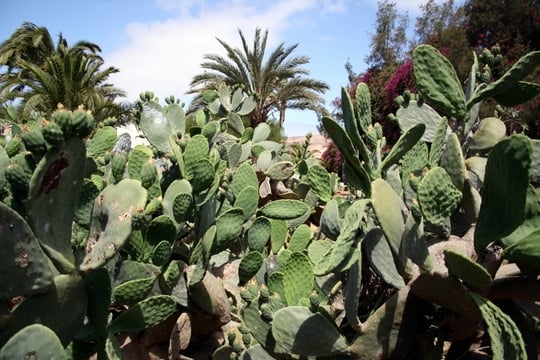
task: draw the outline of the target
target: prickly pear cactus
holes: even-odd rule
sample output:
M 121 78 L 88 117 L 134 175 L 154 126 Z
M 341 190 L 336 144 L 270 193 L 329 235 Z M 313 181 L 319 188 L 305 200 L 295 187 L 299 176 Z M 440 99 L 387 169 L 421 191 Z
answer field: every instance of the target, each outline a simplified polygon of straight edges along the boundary
M 113 257 L 125 243 L 131 233 L 132 227 L 131 222 L 132 216 L 136 209 L 145 207 L 147 192 L 141 185 L 139 181 L 131 179 L 125 179 L 117 184 L 107 186 L 100 194 L 95 201 L 89 235 L 85 247 L 85 253 L 80 263 L 80 270 L 86 271 L 100 267 Z

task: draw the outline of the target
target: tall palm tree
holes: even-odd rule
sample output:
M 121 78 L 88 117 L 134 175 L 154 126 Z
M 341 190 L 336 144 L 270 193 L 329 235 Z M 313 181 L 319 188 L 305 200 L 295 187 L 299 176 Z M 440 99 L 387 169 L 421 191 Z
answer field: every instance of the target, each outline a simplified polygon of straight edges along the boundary
M 257 100 L 257 104 L 251 115 L 250 121 L 252 126 L 267 120 L 271 112 L 275 111 L 279 112 L 279 123 L 281 127 L 285 120 L 285 112 L 286 108 L 306 109 L 317 111 L 323 109 L 324 100 L 321 96 L 329 87 L 326 83 L 308 78 L 309 71 L 301 66 L 309 63 L 309 58 L 305 56 L 291 56 L 298 44 L 287 47 L 282 42 L 266 57 L 268 30 L 261 34 L 261 28 L 256 28 L 252 49 L 250 48 L 241 30 L 238 31 L 242 42 L 242 48 L 234 48 L 219 38 L 217 39 L 226 51 L 227 57 L 216 54 L 208 54 L 204 56 L 204 62 L 200 65 L 206 71 L 195 76 L 191 81 L 189 93 L 199 93 L 206 89 L 217 89 L 221 84 L 232 85 L 240 85 L 248 95 L 254 95 Z
M 123 91 L 105 82 L 111 74 L 118 72 L 117 68 L 109 67 L 103 69 L 104 61 L 99 55 L 100 49 L 98 45 L 85 41 L 79 41 L 73 47 L 69 47 L 66 39 L 60 34 L 56 46 L 47 29 L 30 23 L 25 23 L 15 31 L 9 39 L 0 44 L 0 65 L 6 66 L 6 71 L 0 74 L 0 101 L 5 104 L 12 102 L 17 105 L 22 114 L 23 118 L 28 118 L 33 113 L 49 114 L 60 103 L 70 110 L 82 105 L 94 113 L 97 122 L 111 116 L 119 116 L 124 111 L 122 107 L 114 102 L 119 97 L 125 96 Z

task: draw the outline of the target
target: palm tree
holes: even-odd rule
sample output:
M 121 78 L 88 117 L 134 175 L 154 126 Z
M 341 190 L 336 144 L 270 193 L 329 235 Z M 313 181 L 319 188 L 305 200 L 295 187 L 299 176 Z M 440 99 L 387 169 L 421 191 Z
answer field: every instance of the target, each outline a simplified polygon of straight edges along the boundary
M 47 29 L 30 23 L 25 23 L 15 31 L 9 39 L 0 44 L 0 65 L 6 66 L 6 71 L 0 74 L 0 101 L 4 104 L 11 102 L 15 103 L 24 118 L 31 117 L 33 113 L 48 114 L 55 110 L 59 102 L 69 109 L 73 109 L 81 105 L 92 111 L 97 121 L 102 120 L 110 116 L 119 116 L 124 112 L 123 108 L 114 102 L 119 97 L 125 96 L 123 91 L 105 82 L 111 74 L 118 72 L 117 68 L 111 67 L 103 68 L 104 60 L 98 55 L 101 50 L 98 45 L 85 41 L 79 41 L 73 47 L 69 47 L 66 39 L 60 34 L 56 47 Z
M 217 39 L 226 51 L 227 57 L 216 54 L 208 54 L 204 56 L 204 62 L 200 65 L 205 71 L 192 79 L 188 93 L 200 93 L 206 89 L 217 89 L 222 83 L 230 86 L 240 85 L 248 95 L 254 95 L 257 100 L 257 104 L 251 115 L 250 121 L 252 126 L 267 120 L 272 111 L 279 111 L 279 125 L 282 126 L 285 120 L 285 110 L 294 108 L 305 110 L 322 111 L 324 102 L 321 96 L 329 87 L 326 83 L 305 77 L 310 72 L 301 66 L 309 63 L 309 58 L 305 56 L 290 56 L 299 44 L 286 47 L 283 42 L 266 57 L 266 50 L 268 30 L 261 37 L 261 29 L 256 28 L 252 49 L 249 46 L 241 30 L 238 31 L 242 42 L 242 48 L 233 48 L 221 39 Z

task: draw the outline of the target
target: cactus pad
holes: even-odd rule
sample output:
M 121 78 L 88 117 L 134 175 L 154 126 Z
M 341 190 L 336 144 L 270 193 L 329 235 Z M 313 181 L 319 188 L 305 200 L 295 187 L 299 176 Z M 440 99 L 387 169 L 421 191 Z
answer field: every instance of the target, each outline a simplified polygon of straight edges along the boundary
M 3 249 L 3 259 L 0 263 L 0 276 L 3 280 L 3 285 L 0 289 L 0 299 L 7 299 L 22 295 L 30 295 L 44 291 L 53 282 L 53 273 L 46 256 L 40 246 L 37 239 L 24 219 L 16 212 L 3 203 L 0 203 L 0 239 L 2 239 Z
M 307 224 L 301 224 L 296 228 L 289 241 L 288 249 L 293 252 L 298 251 L 304 251 L 307 247 L 312 238 L 312 234 L 311 230 Z
M 156 296 L 150 297 L 134 305 L 120 315 L 111 322 L 109 326 L 110 333 L 127 332 L 137 332 L 158 324 L 162 322 L 175 312 L 176 308 L 176 302 L 172 297 L 164 295 L 160 295 Z
M 331 186 L 330 175 L 327 170 L 323 167 L 319 165 L 314 165 L 309 168 L 307 176 L 307 180 L 312 190 L 321 200 L 325 202 L 329 201 L 332 197 L 332 191 Z
M 40 324 L 33 324 L 24 328 L 14 335 L 0 350 L 0 360 L 25 359 L 48 359 L 63 360 L 67 358 L 64 352 L 64 348 L 55 333 L 47 327 Z
M 114 185 L 108 185 L 100 194 L 95 201 L 92 220 L 90 228 L 90 233 L 86 245 L 86 253 L 80 265 L 81 270 L 86 271 L 97 268 L 101 266 L 117 253 L 127 240 L 132 230 L 131 221 L 132 215 L 137 208 L 144 208 L 147 198 L 147 191 L 141 186 L 139 181 L 130 179 L 125 179 Z
M 486 247 L 490 242 L 508 235 L 523 221 L 531 160 L 532 147 L 528 138 L 522 135 L 513 135 L 501 141 L 491 150 L 486 166 L 486 170 L 482 195 L 482 202 L 475 232 L 475 250 L 479 251 Z
M 238 194 L 236 198 L 233 206 L 240 208 L 244 211 L 244 220 L 247 221 L 256 211 L 258 206 L 259 196 L 258 189 L 251 186 L 247 186 Z
M 302 356 L 336 356 L 342 354 L 347 354 L 349 350 L 346 339 L 338 332 L 335 324 L 332 324 L 325 316 L 320 313 L 312 313 L 307 307 L 297 306 L 288 306 L 276 312 L 272 323 L 272 333 L 278 345 L 286 350 L 285 355 L 295 354 Z
M 239 265 L 238 273 L 239 277 L 240 284 L 246 283 L 250 279 L 256 274 L 263 264 L 263 259 L 261 254 L 257 251 L 250 251 L 241 261 Z
M 271 219 L 277 219 L 288 220 L 292 219 L 297 218 L 307 213 L 310 209 L 308 205 L 302 201 L 290 199 L 281 199 L 279 200 L 272 201 L 266 204 L 259 210 L 261 214 Z
M 297 305 L 302 298 L 308 298 L 312 291 L 314 283 L 314 276 L 311 263 L 308 257 L 301 252 L 293 252 L 290 256 L 285 265 L 283 279 L 283 286 L 286 300 L 288 305 Z
M 423 215 L 427 221 L 433 224 L 441 224 L 450 216 L 460 203 L 461 197 L 461 193 L 453 184 L 450 177 L 444 169 L 440 167 L 435 167 L 430 170 L 421 181 L 418 188 L 418 198 Z
M 473 261 L 468 257 L 455 251 L 446 249 L 444 252 L 444 260 L 449 272 L 461 280 L 470 287 L 475 288 L 489 288 L 493 281 L 491 276 L 484 267 Z
M 262 252 L 270 238 L 272 224 L 270 220 L 264 217 L 259 217 L 254 220 L 252 224 L 248 230 L 247 236 L 247 240 L 250 250 Z
M 144 278 L 131 280 L 123 283 L 114 288 L 113 293 L 114 298 L 116 303 L 128 305 L 132 305 L 146 298 L 146 297 L 155 283 L 156 277 L 154 276 Z

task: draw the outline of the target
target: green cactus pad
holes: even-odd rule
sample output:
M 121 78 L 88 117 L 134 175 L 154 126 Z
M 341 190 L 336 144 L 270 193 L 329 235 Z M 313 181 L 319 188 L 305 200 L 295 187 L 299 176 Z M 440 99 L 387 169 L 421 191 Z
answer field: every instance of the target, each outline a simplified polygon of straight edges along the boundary
M 401 162 L 402 178 L 404 182 L 410 175 L 412 173 L 418 170 L 422 170 L 428 163 L 429 154 L 428 145 L 424 141 L 420 141 L 412 148 L 402 157 Z
M 81 271 L 86 271 L 100 267 L 104 264 L 113 256 L 117 253 L 127 240 L 132 230 L 131 221 L 133 212 L 140 208 L 143 209 L 147 199 L 147 191 L 141 186 L 139 181 L 130 179 L 125 179 L 117 184 L 107 186 L 100 194 L 95 201 L 89 237 L 86 244 L 86 253 L 80 264 Z
M 174 219 L 175 217 L 173 208 L 176 197 L 181 194 L 187 194 L 191 195 L 192 191 L 192 187 L 188 180 L 183 179 L 181 180 L 174 180 L 168 187 L 163 196 L 162 205 L 163 209 L 163 213 Z
M 176 302 L 171 296 L 163 295 L 150 297 L 136 304 L 121 314 L 111 322 L 108 329 L 110 333 L 129 332 L 137 332 L 158 324 L 162 322 L 174 313 L 176 309 Z
M 524 342 L 519 328 L 512 318 L 490 301 L 475 293 L 469 292 L 467 295 L 471 298 L 481 311 L 483 319 L 487 326 L 487 331 L 490 337 L 491 345 L 491 350 L 493 354 L 492 360 L 516 359 L 523 360 L 528 358 Z
M 177 284 L 179 279 L 182 273 L 182 270 L 184 266 L 182 262 L 178 260 L 174 260 L 169 263 L 166 269 L 162 274 L 165 284 L 169 289 L 173 289 Z
M 233 193 L 236 197 L 245 187 L 250 186 L 254 187 L 257 189 L 259 188 L 259 184 L 258 179 L 256 173 L 254 169 L 251 165 L 247 163 L 242 163 L 238 168 L 234 174 L 232 181 L 230 185 L 232 188 Z
M 152 158 L 153 154 L 152 149 L 146 146 L 142 145 L 137 145 L 129 154 L 127 168 L 128 173 L 130 178 L 133 179 L 141 180 L 141 174 L 143 166 Z
M 332 190 L 331 186 L 330 175 L 327 170 L 323 167 L 319 165 L 314 165 L 309 168 L 307 176 L 307 180 L 312 190 L 321 200 L 325 202 L 329 201 L 332 197 Z
M 203 159 L 207 158 L 209 151 L 209 144 L 207 139 L 202 135 L 196 135 L 187 141 L 186 147 L 184 151 L 184 161 L 186 172 L 186 179 L 192 179 L 194 175 L 196 165 Z
M 305 224 L 301 224 L 296 228 L 289 241 L 288 249 L 293 252 L 298 251 L 303 251 L 307 249 L 308 245 L 311 240 L 313 235 L 309 226 Z
M 444 168 L 436 167 L 430 170 L 423 178 L 420 183 L 418 189 L 418 198 L 423 215 L 427 221 L 433 224 L 442 224 L 454 211 L 460 203 L 462 194 L 453 184 L 450 177 Z
M 214 165 L 207 159 L 200 159 L 191 169 L 192 178 L 188 177 L 193 187 L 194 195 L 208 189 L 214 181 L 216 174 L 215 175 Z M 190 174 L 190 171 L 187 173 Z
M 71 230 L 79 195 L 83 182 L 85 163 L 85 148 L 83 142 L 78 138 L 70 138 L 62 148 L 47 153 L 38 165 L 30 183 L 30 198 L 27 206 L 29 223 L 44 248 L 55 262 L 67 267 L 65 270 L 74 269 L 74 259 L 71 247 Z M 51 207 L 62 211 L 62 216 L 51 210 Z
M 390 185 L 389 183 L 382 179 L 377 179 L 372 183 L 373 191 L 372 200 L 372 205 L 382 230 L 395 256 L 399 254 L 402 236 L 404 231 L 404 217 L 403 212 L 405 208 L 403 201 Z
M 115 128 L 109 126 L 105 126 L 97 131 L 86 143 L 87 151 L 87 157 L 93 159 L 97 158 L 112 150 L 116 142 L 117 138 L 117 132 Z
M 332 251 L 333 242 L 324 240 L 318 240 L 310 243 L 308 247 L 308 255 L 312 263 L 314 264 L 313 269 L 314 274 L 318 276 L 324 275 L 329 272 L 329 268 L 328 259 Z
M 434 141 L 438 126 L 443 119 L 432 107 L 425 103 L 420 103 L 419 101 L 411 99 L 407 105 L 407 106 L 402 105 L 397 111 L 396 114 L 397 120 L 401 130 L 404 132 L 419 124 L 424 124 L 426 128 L 422 136 L 421 140 L 430 143 L 434 142 Z M 450 132 L 448 128 L 446 134 Z
M 152 263 L 157 266 L 161 266 L 168 262 L 170 258 L 171 254 L 171 244 L 168 240 L 163 240 L 158 243 L 154 248 L 152 254 Z
M 367 172 L 362 166 L 357 156 L 355 156 L 356 152 L 353 146 L 350 138 L 340 125 L 334 120 L 328 117 L 323 117 L 321 120 L 325 129 L 343 155 L 349 168 L 350 175 L 349 176 L 349 181 L 351 181 L 351 176 L 355 181 L 354 186 L 363 191 L 367 196 L 371 195 L 370 175 Z
M 253 133 L 252 142 L 255 143 L 261 142 L 267 139 L 271 132 L 270 126 L 266 123 L 264 122 L 260 122 L 255 128 Z
M 217 234 L 213 252 L 217 253 L 226 249 L 239 239 L 243 227 L 244 217 L 243 210 L 239 208 L 232 208 L 218 216 L 216 220 Z
M 149 161 L 144 163 L 141 169 L 140 175 L 141 183 L 144 188 L 149 189 L 155 182 L 157 178 L 158 180 L 158 173 L 156 167 L 156 165 L 151 160 Z
M 448 138 L 445 150 L 441 157 L 440 162 L 440 166 L 446 170 L 452 181 L 455 187 L 460 191 L 463 189 L 465 178 L 466 169 L 464 157 L 461 149 L 461 145 L 459 139 L 455 133 L 452 133 Z
M 382 231 L 378 228 L 374 228 L 368 232 L 364 238 L 362 243 L 364 247 L 366 255 L 371 265 L 377 274 L 387 283 L 399 289 L 405 286 L 405 283 L 402 277 L 397 270 L 393 257 L 392 251 Z
M 359 129 L 362 129 L 364 133 L 367 133 L 370 125 L 372 125 L 371 113 L 371 97 L 369 89 L 366 83 L 360 82 L 356 88 L 355 96 L 357 113 L 357 121 L 359 125 Z
M 156 280 L 155 276 L 144 278 L 131 280 L 123 283 L 114 288 L 113 295 L 115 302 L 119 304 L 132 305 L 146 298 L 146 297 L 152 288 Z
M 160 215 L 152 220 L 148 226 L 145 237 L 148 242 L 152 245 L 156 245 L 163 240 L 164 240 L 172 244 L 176 238 L 176 229 L 173 220 L 169 216 L 165 215 Z
M 347 89 L 343 87 L 341 89 L 341 104 L 343 115 L 343 121 L 345 129 L 350 138 L 353 145 L 359 152 L 360 157 L 362 161 L 368 163 L 372 160 L 369 159 L 369 153 L 367 149 L 365 144 L 360 135 L 360 129 L 353 104 L 351 98 Z M 367 94 L 369 98 L 369 88 Z M 357 87 L 361 87 L 360 83 Z
M 431 167 L 437 166 L 444 152 L 449 131 L 448 122 L 446 118 L 442 118 L 437 127 L 433 139 L 430 150 L 429 157 L 429 163 Z
M 533 232 L 540 228 L 540 191 L 531 186 L 529 186 L 527 190 L 524 221 L 509 235 L 501 239 L 502 247 L 507 247 L 519 241 L 529 235 Z
M 287 179 L 293 175 L 295 170 L 293 162 L 288 161 L 279 161 L 267 167 L 265 174 L 270 178 L 274 180 L 282 181 Z
M 297 218 L 305 214 L 310 211 L 310 207 L 306 203 L 299 200 L 285 199 L 278 200 L 272 201 L 264 205 L 259 211 L 262 215 L 267 217 L 271 219 L 277 219 L 288 220 Z
M 270 220 L 264 217 L 259 217 L 254 220 L 247 233 L 247 240 L 250 250 L 262 252 L 268 242 L 270 238 L 272 228 L 272 224 Z
M 481 251 L 491 242 L 508 235 L 523 222 L 525 209 L 526 195 L 529 179 L 529 171 L 531 163 L 531 156 L 532 150 L 530 140 L 522 135 L 513 135 L 501 141 L 491 150 L 488 158 L 482 194 L 482 202 L 474 237 L 476 251 Z
M 450 61 L 443 56 L 438 50 L 429 45 L 420 45 L 413 50 L 413 72 L 417 89 L 427 100 L 431 104 L 438 110 L 445 115 L 455 118 L 459 120 L 463 120 L 467 111 L 464 92 L 455 70 Z
M 388 169 L 391 165 L 396 164 L 400 161 L 405 154 L 420 140 L 425 130 L 425 124 L 417 124 L 409 129 L 403 133 L 379 166 L 378 173 L 381 173 Z
M 139 125 L 147 140 L 160 151 L 164 153 L 167 153 L 171 151 L 170 144 L 168 140 L 169 135 L 185 131 L 185 115 L 182 107 L 177 104 L 171 104 L 165 110 L 156 101 L 145 101 L 143 105 L 140 117 Z
M 514 262 L 519 266 L 522 266 L 525 272 L 533 274 L 540 273 L 540 267 L 539 263 L 540 255 L 540 243 L 539 239 L 540 235 L 540 229 L 538 228 L 526 236 L 516 241 L 504 249 L 503 253 L 503 257 L 509 261 Z
M 112 296 L 112 288 L 110 276 L 108 270 L 105 268 L 101 268 L 86 274 L 87 275 L 83 278 L 88 295 L 88 300 L 87 313 L 88 325 L 92 330 L 96 338 L 101 339 L 105 338 L 107 334 L 106 329 L 109 313 L 109 308 Z
M 491 285 L 493 280 L 491 276 L 484 267 L 477 263 L 472 261 L 470 258 L 458 252 L 448 249 L 444 251 L 444 261 L 450 273 L 460 279 L 471 288 L 489 288 Z
M 39 323 L 50 328 L 54 331 L 60 340 L 63 346 L 67 346 L 75 336 L 83 324 L 87 310 L 88 296 L 84 283 L 78 274 L 61 274 L 54 277 L 54 284 L 48 288 L 46 293 L 32 296 L 27 298 L 13 310 L 9 327 L 0 330 L 0 343 L 5 343 L 7 339 L 20 330 L 29 325 Z M 69 314 L 66 314 L 66 309 L 69 309 Z
M 68 360 L 64 352 L 64 348 L 57 336 L 52 330 L 47 327 L 40 324 L 32 324 L 22 329 L 11 338 L 0 350 L 0 360 L 27 359 L 43 359 Z
M 286 300 L 288 305 L 297 305 L 302 298 L 308 298 L 313 289 L 314 281 L 314 276 L 311 263 L 308 257 L 301 252 L 292 252 L 284 267 L 283 276 L 283 286 Z
M 472 137 L 470 145 L 470 150 L 474 151 L 478 151 L 487 150 L 491 148 L 495 145 L 506 136 L 506 126 L 503 121 L 497 118 L 493 117 L 488 117 L 481 121 L 478 128 Z
M 287 236 L 287 227 L 288 229 L 287 221 L 283 220 L 275 219 L 270 219 L 271 223 L 271 237 L 270 235 L 271 247 L 272 253 L 277 254 L 282 247 L 284 243 Z
M 303 356 L 333 356 L 349 353 L 349 349 L 346 339 L 339 332 L 335 324 L 332 324 L 325 316 L 320 313 L 312 313 L 308 308 L 300 306 L 290 306 L 275 312 L 272 324 L 272 333 L 277 343 L 286 350 L 285 355 L 293 354 Z M 282 349 L 275 349 L 278 352 Z
M 358 311 L 362 286 L 362 255 L 359 251 L 360 256 L 358 261 L 349 269 L 347 276 L 347 281 L 345 287 L 345 302 L 344 307 L 346 319 L 352 328 L 357 332 L 361 332 L 362 324 L 358 316 Z
M 277 271 L 272 273 L 268 276 L 267 283 L 268 289 L 270 293 L 274 293 L 278 294 L 281 298 L 286 299 L 285 295 L 285 291 L 283 283 L 284 273 L 279 271 Z
M 5 170 L 9 163 L 9 158 L 6 151 L 4 147 L 0 146 L 0 188 L 2 188 L 3 189 L 6 185 Z
M 406 221 L 402 242 L 402 247 L 403 253 L 424 271 L 428 272 L 433 270 L 434 264 L 432 257 L 430 256 L 426 241 L 424 234 L 424 224 L 422 218 L 418 221 L 415 220 L 413 215 L 410 213 Z
M 238 273 L 239 277 L 240 284 L 244 284 L 249 280 L 256 274 L 263 264 L 263 258 L 261 254 L 257 251 L 251 251 L 243 257 L 239 265 Z
M 244 221 L 247 221 L 256 212 L 258 205 L 259 200 L 259 196 L 258 189 L 251 186 L 247 186 L 237 196 L 233 205 L 235 207 L 241 208 L 244 212 Z
M 327 237 L 334 240 L 339 236 L 341 226 L 340 225 L 340 218 L 338 205 L 337 200 L 333 199 L 326 203 L 323 209 L 320 220 L 320 229 L 323 234 Z
M 172 211 L 174 216 L 174 218 L 177 223 L 181 223 L 187 220 L 191 214 L 193 210 L 193 199 L 192 195 L 187 193 L 183 193 L 178 195 L 174 200 L 172 207 Z
M 0 203 L 0 238 L 3 244 L 3 261 L 0 262 L 0 278 L 4 279 L 2 287 L 0 289 L 0 299 L 8 299 L 22 295 L 30 295 L 44 291 L 53 282 L 53 273 L 46 256 L 43 251 L 37 239 L 24 219 L 16 212 L 3 203 Z

